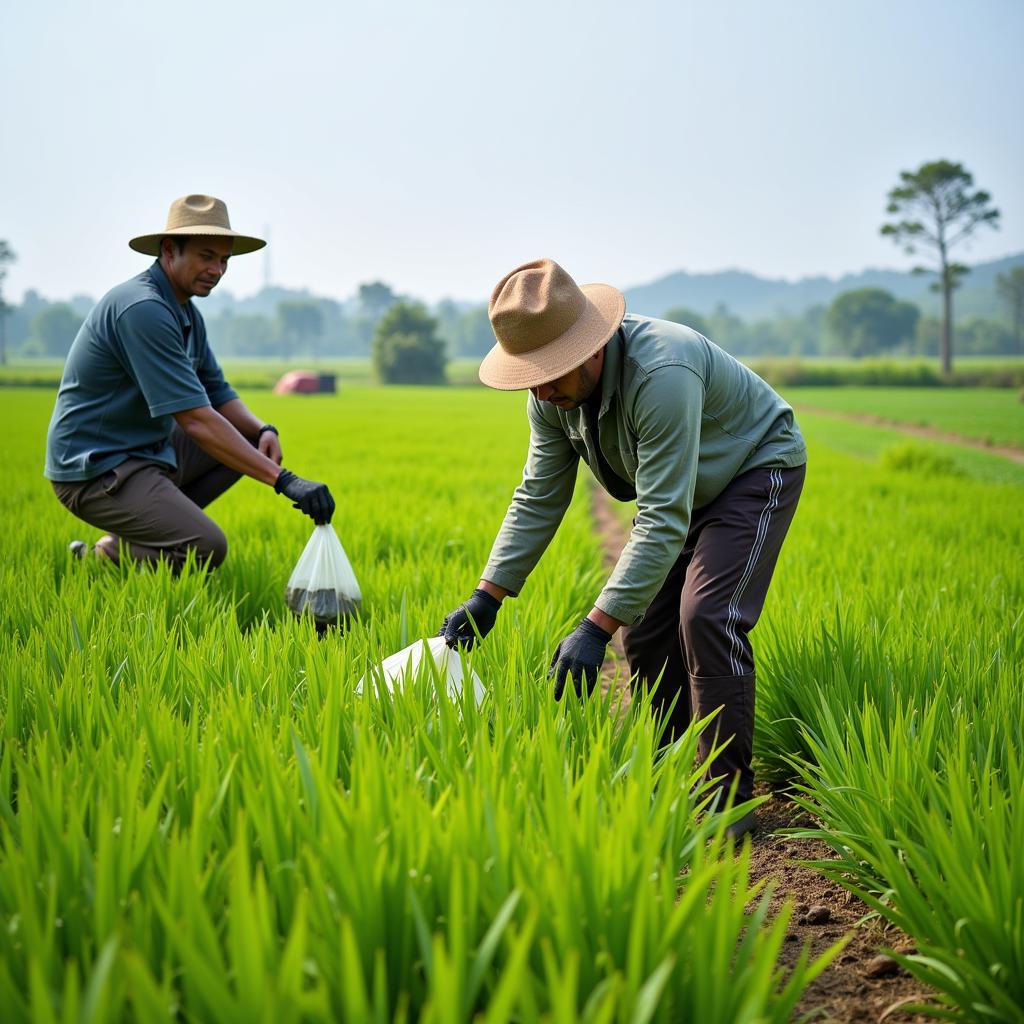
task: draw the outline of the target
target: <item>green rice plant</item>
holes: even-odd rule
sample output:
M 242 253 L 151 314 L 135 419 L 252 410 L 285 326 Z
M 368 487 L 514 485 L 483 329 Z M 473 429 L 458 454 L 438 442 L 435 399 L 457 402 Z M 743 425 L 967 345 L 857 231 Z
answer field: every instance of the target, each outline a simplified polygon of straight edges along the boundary
M 980 441 L 991 439 L 990 443 L 1017 445 L 1024 450 L 1024 409 L 1013 387 L 996 388 L 990 387 L 921 388 L 917 387 L 832 387 L 824 388 L 788 387 L 783 390 L 787 399 L 794 404 L 800 416 L 802 407 L 874 416 L 905 423 L 928 426 Z
M 872 462 L 877 460 L 885 449 L 905 442 L 908 434 L 895 427 L 883 427 L 829 415 L 809 412 L 804 409 L 797 409 L 798 420 L 805 433 L 819 449 L 831 454 L 844 453 L 856 456 L 857 460 L 851 466 L 862 469 L 865 461 Z M 1001 454 L 991 452 L 982 447 L 944 441 L 920 439 L 916 443 L 952 461 L 957 470 L 965 477 L 990 483 L 1024 485 L 1024 465 Z
M 444 613 L 473 586 L 519 473 L 526 439 L 520 397 L 474 391 L 352 388 L 312 400 L 259 394 L 251 404 L 281 427 L 287 463 L 328 481 L 340 499 L 335 524 L 364 588 L 364 615 L 346 631 L 321 638 L 284 610 L 282 588 L 310 527 L 269 491 L 243 481 L 210 510 L 231 538 L 229 561 L 217 572 L 116 569 L 72 562 L 65 549 L 71 536 L 94 536 L 58 506 L 38 472 L 50 396 L 27 389 L 7 392 L 0 418 L 13 437 L 11 485 L 0 493 L 6 532 L 0 579 L 0 1001 L 10 1019 L 553 1020 L 785 1020 L 825 959 L 778 967 L 785 917 L 769 920 L 762 888 L 749 883 L 746 859 L 723 856 L 719 821 L 702 819 L 693 731 L 661 758 L 645 701 L 616 716 L 607 701 L 552 703 L 545 675 L 552 648 L 598 593 L 604 576 L 582 486 L 548 555 L 471 661 L 489 688 L 483 706 L 439 696 L 428 671 L 397 696 L 354 686 L 384 656 L 435 630 Z M 1019 824 L 999 795 L 1020 790 L 1022 639 L 1024 516 L 1018 488 L 941 475 L 925 479 L 850 455 L 812 432 L 808 484 L 755 639 L 759 665 L 758 753 L 763 777 L 800 782 L 834 842 L 862 871 L 850 880 L 900 918 L 926 957 L 959 980 L 938 989 L 949 1012 L 1005 1011 L 1006 975 L 1017 918 L 998 914 L 1020 877 L 999 861 L 988 835 L 1016 842 Z M 934 849 L 983 866 L 993 883 L 969 907 L 962 882 L 922 854 Z M 863 773 L 865 798 L 843 794 Z M 976 809 L 973 832 L 957 808 Z M 944 821 L 951 848 L 933 838 Z M 954 926 L 971 909 L 969 935 Z
M 755 637 L 760 663 L 757 744 L 761 776 L 778 785 L 793 783 L 820 826 L 808 832 L 833 846 L 840 859 L 816 865 L 913 937 L 918 951 L 901 962 L 938 995 L 927 1012 L 957 1020 L 1021 1021 L 1024 933 L 1020 794 L 1024 789 L 1019 752 L 1024 748 L 1024 585 L 1019 552 L 1024 549 L 1024 510 L 1017 487 L 938 476 L 908 475 L 812 445 L 807 491 L 785 549 L 764 620 Z
M 779 785 L 803 780 L 803 798 L 822 823 L 815 834 L 834 845 L 842 858 L 818 866 L 851 887 L 917 941 L 919 951 L 907 966 L 942 997 L 929 1011 L 959 1019 L 1018 1020 L 1021 936 L 1020 817 L 1014 803 L 1022 790 L 1019 751 L 1024 748 L 1024 577 L 1019 556 L 1024 547 L 1024 508 L 1018 487 L 944 474 L 899 473 L 887 464 L 838 452 L 813 434 L 807 487 L 754 640 L 759 666 L 757 749 L 760 775 Z M 885 447 L 871 439 L 868 455 Z M 880 432 L 856 426 L 865 436 Z
M 31 1019 L 53 995 L 62 1013 L 79 990 L 96 989 L 112 1019 L 177 1004 L 199 1019 L 327 1019 L 369 1011 L 374 1019 L 465 1019 L 503 1005 L 525 1020 L 552 1010 L 551 980 L 572 977 L 574 998 L 558 988 L 566 1019 L 627 1018 L 671 1020 L 699 1011 L 721 1019 L 786 1019 L 801 990 L 828 959 L 801 963 L 787 980 L 776 965 L 786 915 L 767 922 L 767 902 L 748 880 L 746 857 L 725 858 L 714 818 L 698 821 L 702 795 L 694 729 L 660 759 L 648 707 L 638 700 L 621 725 L 600 700 L 554 707 L 540 687 L 523 688 L 485 670 L 491 691 L 479 713 L 470 697 L 453 704 L 424 672 L 404 692 L 355 694 L 351 674 L 323 676 L 316 656 L 310 663 L 326 700 L 289 722 L 287 692 L 275 686 L 261 698 L 251 679 L 218 685 L 207 664 L 192 667 L 210 705 L 182 719 L 182 695 L 172 672 L 139 678 L 132 742 L 95 727 L 100 713 L 80 703 L 61 710 L 71 729 L 33 733 L 20 752 L 7 745 L 0 771 L 5 807 L 0 825 L 3 992 L 17 1019 Z
M 752 635 L 759 667 L 756 749 L 762 777 L 780 786 L 793 776 L 792 759 L 813 759 L 802 727 L 818 732 L 822 708 L 850 712 L 850 729 L 858 729 L 857 710 L 870 701 L 888 721 L 898 703 L 924 707 L 944 684 L 958 714 L 1021 718 L 1020 666 L 1024 661 L 1024 632 L 1021 627 L 1024 590 L 1020 553 L 1024 548 L 1024 508 L 1019 488 L 966 479 L 911 477 L 816 445 L 812 437 L 806 489 L 781 555 L 762 621 Z M 1010 694 L 1008 707 L 992 708 L 992 694 Z
M 522 465 L 526 429 L 519 399 L 467 390 L 352 389 L 333 399 L 260 397 L 251 403 L 280 426 L 288 463 L 328 481 L 340 499 L 335 523 L 363 586 L 364 614 L 344 632 L 323 637 L 285 611 L 281 592 L 310 527 L 274 495 L 244 480 L 210 510 L 231 538 L 230 559 L 216 574 L 79 564 L 65 552 L 69 537 L 95 535 L 61 510 L 37 472 L 50 396 L 18 391 L 0 414 L 26 432 L 13 450 L 14 485 L 0 494 L 0 511 L 10 526 L 0 570 L 0 844 L 0 1001 L 7 1020 L 558 1020 L 788 1020 L 801 992 L 832 955 L 780 967 L 786 915 L 769 919 L 764 885 L 750 883 L 747 856 L 730 857 L 721 830 L 743 807 L 717 817 L 704 814 L 696 729 L 659 756 L 657 727 L 644 700 L 615 715 L 610 698 L 554 703 L 545 673 L 552 648 L 601 587 L 599 550 L 582 487 L 549 554 L 471 661 L 489 691 L 482 705 L 447 698 L 426 669 L 395 695 L 356 683 L 386 655 L 437 628 L 443 614 L 473 586 Z M 473 438 L 451 457 L 451 438 Z
M 916 953 L 895 956 L 912 974 L 935 991 L 939 999 L 919 1008 L 931 1015 L 953 1020 L 1024 1022 L 1024 810 L 1019 799 L 1024 789 L 1024 761 L 1020 755 L 1022 732 L 1019 716 L 1004 725 L 950 713 L 952 693 L 943 689 L 928 708 L 898 707 L 886 722 L 884 713 L 869 703 L 859 714 L 859 728 L 850 729 L 850 717 L 823 706 L 817 731 L 807 733 L 815 763 L 800 764 L 800 803 L 827 825 L 800 833 L 826 841 L 840 858 L 818 863 L 818 869 L 848 888 L 916 941 Z

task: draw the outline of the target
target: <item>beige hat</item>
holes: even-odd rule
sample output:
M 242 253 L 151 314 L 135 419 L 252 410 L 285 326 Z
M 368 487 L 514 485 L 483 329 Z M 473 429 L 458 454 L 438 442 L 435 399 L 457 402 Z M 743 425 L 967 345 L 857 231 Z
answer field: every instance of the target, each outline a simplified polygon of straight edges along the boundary
M 166 227 L 160 232 L 139 236 L 130 240 L 129 245 L 134 251 L 153 256 L 159 256 L 161 239 L 168 236 L 209 236 L 228 237 L 233 239 L 232 256 L 253 252 L 265 246 L 267 242 L 257 238 L 240 234 L 231 229 L 226 206 L 222 200 L 207 195 L 191 194 L 171 202 Z
M 489 304 L 489 318 L 498 343 L 481 362 L 479 377 L 484 384 L 499 390 L 518 390 L 531 388 L 554 380 L 581 365 L 604 345 L 618 329 L 625 312 L 625 298 L 619 290 L 607 284 L 589 284 L 579 287 L 564 269 L 550 259 L 540 259 L 522 265 L 503 278 L 494 289 Z

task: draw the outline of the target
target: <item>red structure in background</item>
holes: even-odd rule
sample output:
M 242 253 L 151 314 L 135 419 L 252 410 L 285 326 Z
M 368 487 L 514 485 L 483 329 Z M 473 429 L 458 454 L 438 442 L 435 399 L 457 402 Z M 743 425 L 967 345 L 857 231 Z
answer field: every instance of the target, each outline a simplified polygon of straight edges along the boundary
M 285 373 L 274 386 L 273 391 L 277 394 L 309 394 L 336 393 L 336 375 L 332 373 L 316 373 L 308 371 L 296 370 Z

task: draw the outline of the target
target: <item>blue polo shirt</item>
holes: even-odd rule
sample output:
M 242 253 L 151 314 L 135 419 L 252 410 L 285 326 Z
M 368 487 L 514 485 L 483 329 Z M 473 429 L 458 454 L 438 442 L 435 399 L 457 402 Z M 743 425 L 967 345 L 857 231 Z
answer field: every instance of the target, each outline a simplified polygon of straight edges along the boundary
M 48 432 L 44 476 L 53 481 L 75 482 L 92 479 L 130 458 L 141 457 L 176 469 L 176 459 L 170 440 L 174 413 L 203 406 L 217 407 L 238 396 L 226 380 L 208 344 L 204 320 L 192 301 L 180 305 L 158 260 L 150 268 L 108 292 L 89 313 L 69 351 Z

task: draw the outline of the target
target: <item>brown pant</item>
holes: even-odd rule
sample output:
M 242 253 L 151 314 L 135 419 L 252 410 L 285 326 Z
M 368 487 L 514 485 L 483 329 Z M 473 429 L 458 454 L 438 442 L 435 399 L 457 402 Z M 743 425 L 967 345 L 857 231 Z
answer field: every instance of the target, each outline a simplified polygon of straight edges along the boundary
M 170 438 L 177 457 L 177 470 L 142 458 L 130 458 L 95 479 L 82 482 L 54 482 L 52 486 L 60 502 L 80 519 L 109 533 L 114 545 L 104 544 L 103 550 L 117 560 L 119 541 L 135 560 L 145 562 L 168 560 L 176 572 L 181 569 L 192 551 L 197 562 L 216 568 L 226 558 L 228 543 L 223 531 L 201 510 L 240 479 L 241 474 L 219 463 L 175 425 Z
M 754 725 L 755 668 L 749 633 L 759 618 L 780 550 L 796 509 L 805 476 L 805 466 L 754 470 L 735 478 L 712 503 L 694 511 L 684 548 L 641 623 L 624 631 L 623 641 L 630 669 L 640 685 L 651 689 L 654 711 L 667 718 L 667 738 L 680 734 L 692 720 L 722 709 L 700 739 L 700 754 L 706 761 L 715 740 L 730 742 L 718 757 L 710 774 L 723 776 L 724 788 L 738 778 L 737 799 L 749 799 L 753 794 L 752 760 Z

